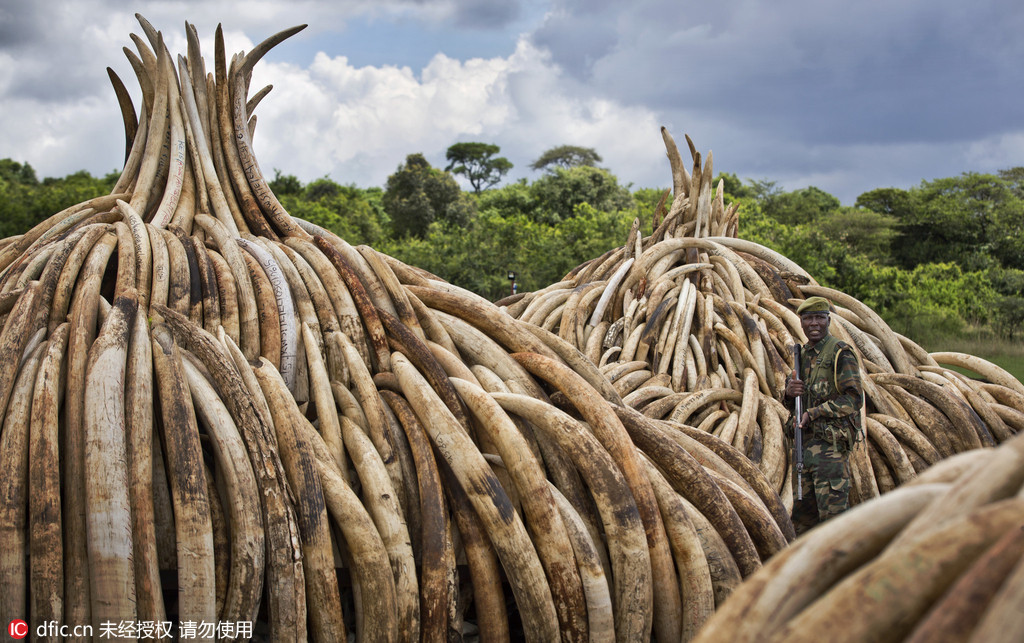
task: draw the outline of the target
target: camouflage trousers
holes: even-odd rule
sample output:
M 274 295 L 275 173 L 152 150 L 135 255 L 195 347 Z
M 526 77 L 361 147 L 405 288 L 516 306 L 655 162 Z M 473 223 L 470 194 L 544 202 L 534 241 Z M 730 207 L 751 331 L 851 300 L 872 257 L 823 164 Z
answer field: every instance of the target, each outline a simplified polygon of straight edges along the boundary
M 803 501 L 794 499 L 793 517 L 794 527 L 799 535 L 817 524 L 843 512 L 849 507 L 850 473 L 848 455 L 835 449 L 830 441 L 818 438 L 810 438 L 804 440 L 804 469 L 802 479 Z

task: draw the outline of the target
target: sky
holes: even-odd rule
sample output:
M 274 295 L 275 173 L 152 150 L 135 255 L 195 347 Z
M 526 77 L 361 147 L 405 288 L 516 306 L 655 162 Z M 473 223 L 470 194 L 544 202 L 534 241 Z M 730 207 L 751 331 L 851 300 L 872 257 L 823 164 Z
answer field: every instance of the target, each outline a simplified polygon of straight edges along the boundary
M 138 111 L 142 93 L 122 48 L 135 49 L 130 34 L 143 35 L 135 11 L 162 32 L 172 54 L 186 54 L 185 21 L 197 27 L 207 68 L 213 69 L 215 28 L 222 24 L 229 52 L 246 51 L 273 33 L 300 23 L 309 27 L 271 50 L 254 69 L 251 92 L 270 83 L 274 88 L 256 109 L 255 155 L 265 175 L 292 174 L 304 182 L 323 177 L 361 187 L 382 186 L 411 153 L 422 153 L 436 168 L 446 166 L 445 152 L 453 143 L 475 141 L 497 144 L 514 166 L 505 182 L 540 176 L 528 166 L 549 148 L 565 144 L 593 148 L 622 183 L 636 188 L 670 188 L 671 175 L 659 129 L 664 125 L 685 152 L 685 134 L 703 155 L 713 154 L 714 168 L 750 180 L 771 180 L 787 191 L 816 185 L 851 206 L 861 193 L 880 187 L 909 188 L 931 179 L 1024 166 L 1024 4 L 1017 0 L 718 0 L 330 0 L 170 0 L 127 3 L 113 0 L 1 0 L 0 5 L 0 157 L 30 163 L 40 178 L 63 176 L 84 169 L 98 177 L 120 169 L 124 159 L 124 128 L 106 69 L 110 66 L 131 92 Z

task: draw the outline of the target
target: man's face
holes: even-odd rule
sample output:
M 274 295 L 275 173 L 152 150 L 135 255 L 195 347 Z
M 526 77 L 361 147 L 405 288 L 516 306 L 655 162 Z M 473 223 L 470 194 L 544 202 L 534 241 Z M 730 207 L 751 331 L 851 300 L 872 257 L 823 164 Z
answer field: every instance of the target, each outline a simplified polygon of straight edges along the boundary
M 801 322 L 802 328 L 808 340 L 811 344 L 815 344 L 824 337 L 827 333 L 830 322 L 829 314 L 824 312 L 818 312 L 801 315 Z

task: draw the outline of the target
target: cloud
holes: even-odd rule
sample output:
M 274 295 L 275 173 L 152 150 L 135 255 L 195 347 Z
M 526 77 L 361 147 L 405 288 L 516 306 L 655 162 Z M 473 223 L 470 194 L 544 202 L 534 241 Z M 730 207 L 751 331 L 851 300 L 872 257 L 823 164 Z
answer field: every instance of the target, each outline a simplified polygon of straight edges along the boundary
M 140 2 L 134 7 L 162 33 L 172 54 L 185 53 L 184 16 L 198 29 L 208 70 L 213 69 L 213 34 L 223 20 L 228 53 L 251 49 L 254 42 L 301 20 L 311 27 L 277 48 L 254 69 L 253 89 L 272 82 L 277 88 L 258 110 L 257 147 L 262 143 L 270 161 L 287 171 L 314 177 L 336 172 L 358 179 L 380 179 L 382 172 L 372 160 L 385 156 L 396 165 L 417 145 L 443 153 L 443 137 L 463 132 L 454 120 L 463 119 L 465 132 L 481 134 L 505 109 L 484 99 L 488 77 L 499 83 L 498 59 L 457 61 L 431 55 L 428 65 L 402 69 L 385 65 L 365 66 L 340 72 L 345 81 L 335 89 L 342 57 L 308 50 L 310 45 L 338 47 L 328 36 L 345 32 L 353 22 L 379 30 L 396 21 L 411 21 L 436 34 L 446 25 L 488 32 L 522 18 L 524 2 L 490 3 L 479 0 L 356 0 L 343 3 L 313 2 L 201 2 L 197 0 L 180 2 Z M 111 0 L 85 0 L 75 3 L 41 0 L 4 7 L 0 60 L 0 109 L 6 115 L 0 128 L 0 154 L 32 163 L 41 175 L 62 175 L 85 167 L 98 174 L 120 166 L 123 134 L 118 109 L 104 69 L 109 66 L 122 78 L 139 110 L 142 96 L 130 65 L 119 51 L 123 46 L 135 50 L 128 33 L 144 34 L 133 13 Z M 319 146 L 324 130 L 340 137 L 328 149 Z M 286 115 L 287 121 L 275 125 L 275 114 Z M 289 152 L 285 158 L 271 156 L 278 149 Z M 473 108 L 487 109 L 487 114 L 474 114 Z M 290 137 L 277 142 L 277 131 Z M 355 171 L 341 166 L 353 162 Z
M 319 54 L 308 70 L 269 63 L 268 78 L 290 100 L 274 103 L 269 97 L 259 111 L 271 123 L 269 132 L 257 130 L 256 151 L 267 172 L 265 157 L 278 168 L 306 179 L 327 174 L 341 182 L 382 185 L 409 153 L 422 152 L 435 166 L 443 165 L 446 148 L 456 142 L 475 140 L 497 143 L 523 176 L 529 163 L 550 147 L 559 144 L 576 144 L 597 148 L 611 165 L 614 161 L 633 162 L 646 155 L 655 164 L 659 155 L 648 153 L 659 144 L 657 124 L 649 111 L 582 95 L 577 85 L 549 64 L 546 54 L 523 40 L 510 57 L 460 61 L 438 54 L 417 74 L 407 67 L 355 67 L 345 58 Z
M 1019 122 L 1020 85 L 1024 75 L 1018 62 L 1024 54 L 1024 42 L 1017 37 L 1024 22 L 1024 11 L 1017 3 L 991 0 L 966 5 L 948 0 L 849 3 L 830 0 L 811 3 L 798 1 L 698 3 L 674 9 L 661 0 L 639 0 L 628 5 L 606 3 L 594 13 L 584 14 L 583 2 L 562 0 L 534 36 L 535 42 L 551 51 L 554 62 L 609 96 L 626 97 L 667 112 L 685 109 L 720 115 L 808 141 L 836 143 L 949 140 L 988 135 Z M 593 23 L 597 37 L 580 37 L 581 31 L 588 35 Z
M 727 0 L 717 3 L 680 3 L 667 0 L 520 0 L 498 3 L 481 0 L 207 1 L 146 2 L 133 6 L 162 31 L 172 52 L 185 52 L 184 17 L 197 26 L 208 67 L 212 67 L 214 29 L 223 21 L 228 51 L 239 51 L 291 24 L 306 22 L 309 28 L 273 50 L 254 70 L 253 90 L 271 82 L 275 89 L 257 110 L 256 153 L 266 173 L 276 168 L 308 180 L 322 176 L 366 186 L 380 185 L 410 153 L 423 152 L 434 165 L 445 165 L 444 152 L 454 142 L 479 140 L 498 144 L 515 166 L 508 178 L 533 177 L 527 166 L 548 148 L 567 143 L 595 148 L 622 182 L 657 188 L 670 182 L 658 127 L 665 125 L 678 140 L 688 132 L 702 152 L 714 151 L 715 168 L 749 178 L 770 178 L 788 190 L 815 184 L 850 204 L 859 193 L 883 185 L 912 186 L 924 179 L 1024 165 L 1024 128 L 1018 115 L 1024 89 L 1024 7 L 1009 0 L 983 0 L 967 5 L 949 0 L 838 2 Z M 132 13 L 111 0 L 38 0 L 0 8 L 0 156 L 31 162 L 41 176 L 59 176 L 85 168 L 97 175 L 119 167 L 123 153 L 121 118 L 103 68 L 113 67 L 140 103 L 133 71 L 119 51 L 130 32 L 142 33 Z
M 543 25 L 531 37 L 566 73 L 609 99 L 645 105 L 674 130 L 682 128 L 715 149 L 716 167 L 748 177 L 772 177 L 791 190 L 815 181 L 847 202 L 877 185 L 914 185 L 923 180 L 992 166 L 992 158 L 1002 158 L 1004 167 L 1024 161 L 1006 142 L 1018 140 L 1023 127 L 1018 113 L 1024 94 L 1024 42 L 1018 36 L 1024 26 L 1024 6 L 1005 0 L 984 0 L 968 5 L 950 0 L 851 3 L 827 0 L 812 3 L 795 0 L 768 3 L 745 0 L 680 5 L 659 0 L 636 0 L 628 4 L 556 0 Z
M 477 28 L 493 28 L 503 26 L 513 21 L 521 15 L 521 3 L 512 1 L 495 2 L 488 0 L 458 0 L 455 4 L 454 16 L 456 25 Z
M 44 14 L 34 9 L 31 3 L 6 3 L 0 7 L 0 43 L 3 43 L 3 49 L 19 48 L 40 38 L 44 34 L 45 25 Z
M 35 29 L 31 38 L 0 43 L 0 113 L 5 114 L 0 129 L 0 156 L 32 164 L 40 176 L 61 176 L 84 169 L 98 175 L 119 169 L 123 161 L 124 137 L 120 112 L 105 68 L 112 68 L 132 94 L 136 111 L 141 110 L 141 92 L 133 71 L 121 49 L 138 50 L 128 34 L 137 33 L 147 48 L 151 47 L 134 15 L 122 10 L 110 10 L 105 1 L 84 0 L 74 3 L 18 3 L 25 10 L 16 20 L 28 30 Z M 175 17 L 171 27 L 168 20 L 153 20 L 154 27 L 163 32 L 168 49 L 174 54 L 186 52 L 184 22 Z M 251 48 L 253 43 L 239 31 L 227 31 L 228 51 Z M 213 28 L 203 33 L 206 59 L 212 70 Z

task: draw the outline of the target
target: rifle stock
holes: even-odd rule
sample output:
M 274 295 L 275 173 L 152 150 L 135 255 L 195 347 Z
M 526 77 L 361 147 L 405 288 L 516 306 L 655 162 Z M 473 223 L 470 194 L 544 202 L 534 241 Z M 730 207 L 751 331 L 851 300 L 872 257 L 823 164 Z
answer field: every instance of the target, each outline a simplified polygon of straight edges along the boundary
M 802 430 L 799 423 L 803 413 L 803 400 L 802 396 L 798 396 L 795 400 L 794 429 L 794 436 L 793 455 L 795 482 L 798 501 L 803 499 L 802 489 L 803 463 L 803 442 Z M 794 372 L 798 380 L 801 379 L 801 345 L 797 343 L 794 347 Z

